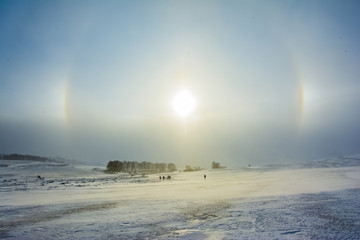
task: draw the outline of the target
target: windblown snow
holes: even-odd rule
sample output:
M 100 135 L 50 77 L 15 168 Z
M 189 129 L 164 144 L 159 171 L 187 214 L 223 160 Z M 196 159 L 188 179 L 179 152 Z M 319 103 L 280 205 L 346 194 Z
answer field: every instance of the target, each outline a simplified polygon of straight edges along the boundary
M 7 239 L 360 239 L 360 155 L 344 157 L 324 159 L 300 165 L 278 165 L 237 169 L 226 169 L 171 173 L 171 180 L 159 180 L 160 174 L 132 177 L 128 174 L 106 174 L 98 168 L 86 166 L 77 166 L 64 163 L 5 160 L 1 160 L 0 169 L 0 210 L 0 239 Z

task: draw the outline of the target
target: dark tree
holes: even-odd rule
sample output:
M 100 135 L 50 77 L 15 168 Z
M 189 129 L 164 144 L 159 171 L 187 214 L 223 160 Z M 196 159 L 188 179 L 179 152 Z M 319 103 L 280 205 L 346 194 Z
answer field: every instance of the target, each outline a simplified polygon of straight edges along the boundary
M 184 172 L 185 170 L 185 172 L 194 171 L 191 167 L 190 165 L 186 165 Z
M 212 169 L 214 169 L 220 168 L 220 163 L 213 161 L 212 164 L 211 168 L 212 166 Z
M 167 167 L 168 169 L 168 171 L 173 172 L 177 170 L 177 169 L 174 163 L 169 163 Z
M 121 172 L 123 169 L 123 163 L 117 160 L 113 161 L 108 162 L 107 167 L 107 171 L 114 172 Z

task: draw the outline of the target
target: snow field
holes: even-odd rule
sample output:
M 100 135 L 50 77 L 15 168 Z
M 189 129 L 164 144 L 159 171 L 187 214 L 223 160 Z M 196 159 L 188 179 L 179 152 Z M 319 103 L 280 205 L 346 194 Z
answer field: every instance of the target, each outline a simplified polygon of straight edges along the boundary
M 233 170 L 208 170 L 196 172 L 177 172 L 171 174 L 173 180 L 159 180 L 159 175 L 155 174 L 144 177 L 130 177 L 125 174 L 109 175 L 69 166 L 43 166 L 37 163 L 28 168 L 24 166 L 10 168 L 1 167 L 1 179 L 4 183 L 0 190 L 1 213 L 0 222 L 0 239 L 191 239 L 360 239 L 360 191 L 359 184 L 360 166 L 334 165 L 332 161 L 330 166 L 321 165 L 315 168 L 261 168 Z M 33 166 L 44 176 L 46 180 L 37 180 Z M 202 178 L 205 173 L 208 179 Z

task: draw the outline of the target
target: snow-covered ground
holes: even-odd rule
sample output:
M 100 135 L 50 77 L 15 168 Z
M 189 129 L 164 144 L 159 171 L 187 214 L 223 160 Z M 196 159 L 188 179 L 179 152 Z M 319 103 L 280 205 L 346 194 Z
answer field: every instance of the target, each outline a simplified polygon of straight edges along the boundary
M 14 161 L 0 160 L 0 239 L 7 239 L 360 239 L 360 155 L 339 158 L 325 159 L 300 165 L 278 165 L 237 169 L 206 170 L 195 172 L 181 172 L 171 173 L 172 180 L 159 180 L 160 175 L 138 176 L 131 177 L 127 174 L 105 174 L 99 169 L 87 166 L 76 166 L 53 162 Z M 45 179 L 38 179 L 38 174 Z

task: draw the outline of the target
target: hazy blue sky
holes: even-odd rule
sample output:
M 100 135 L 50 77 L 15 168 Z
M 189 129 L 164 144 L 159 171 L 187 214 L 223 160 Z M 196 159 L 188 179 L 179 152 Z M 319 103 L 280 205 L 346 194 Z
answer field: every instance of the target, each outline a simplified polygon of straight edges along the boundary
M 312 1 L 158 1 L 0 1 L 0 153 L 16 152 L 48 156 L 59 156 L 104 164 L 113 159 L 136 161 L 175 162 L 180 168 L 187 164 L 208 167 L 213 160 L 232 166 L 311 159 L 332 155 L 360 153 L 360 1 Z M 171 104 L 177 92 L 186 88 L 198 102 L 195 111 L 185 120 L 175 114 Z

